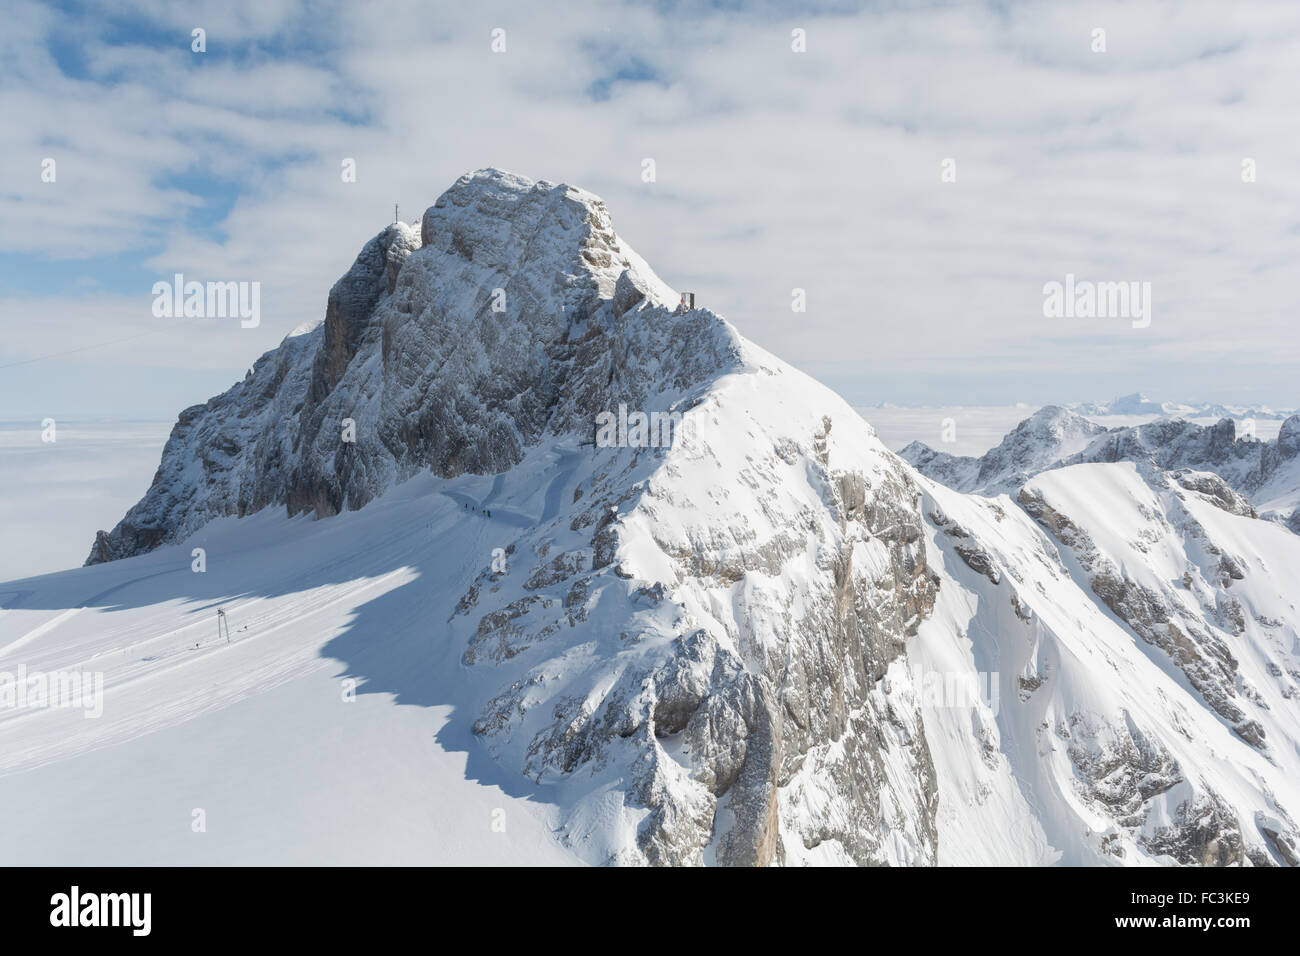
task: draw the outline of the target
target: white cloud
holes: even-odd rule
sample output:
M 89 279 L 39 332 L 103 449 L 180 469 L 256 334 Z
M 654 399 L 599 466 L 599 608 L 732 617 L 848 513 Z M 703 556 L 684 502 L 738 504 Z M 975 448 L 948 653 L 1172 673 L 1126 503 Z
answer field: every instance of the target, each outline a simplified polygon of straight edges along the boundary
M 1284 365 L 1299 360 L 1289 266 L 1297 260 L 1300 151 L 1293 64 L 1300 61 L 1297 21 L 1281 4 L 1024 4 L 827 14 L 664 12 L 650 5 L 567 4 L 562 15 L 536 4 L 429 8 L 415 3 L 345 5 L 323 16 L 295 3 L 212 5 L 199 16 L 152 3 L 135 4 L 176 35 L 176 50 L 117 48 L 91 31 L 81 38 L 89 71 L 110 84 L 64 78 L 45 51 L 51 23 L 76 28 L 39 7 L 20 7 L 3 52 L 16 51 L 14 77 L 0 97 L 17 146 L 0 157 L 2 250 L 75 258 L 134 248 L 152 271 L 262 281 L 264 323 L 258 331 L 143 338 L 131 361 L 242 368 L 295 325 L 321 316 L 329 287 L 398 203 L 412 219 L 461 173 L 487 164 L 584 186 L 606 198 L 618 229 L 672 284 L 690 288 L 764 346 L 843 387 L 861 381 L 857 400 L 890 399 L 871 382 L 974 380 L 1024 374 L 1026 400 L 1100 396 L 1048 394 L 1055 371 L 1075 383 L 1129 369 L 1136 388 L 1179 392 L 1175 397 L 1250 397 L 1293 406 Z M 1041 285 L 1065 275 L 1151 281 L 1156 311 L 1151 329 L 1043 319 Z M 159 185 L 196 167 L 236 183 L 241 195 L 215 235 L 186 228 L 196 198 Z M 93 341 L 147 320 L 120 311 L 148 307 L 142 297 L 87 316 L 84 298 L 44 302 L 64 339 Z M 189 21 L 207 28 L 210 51 L 224 44 L 252 49 L 237 65 L 215 58 L 196 66 L 188 49 Z M 4 358 L 55 351 L 36 328 L 4 336 Z M 629 64 L 654 72 L 653 82 L 612 82 L 599 102 L 587 92 Z M 59 156 L 58 186 L 38 182 L 41 155 Z M 808 289 L 808 315 L 790 313 L 790 289 Z M 1239 165 L 1244 156 L 1258 160 L 1259 182 L 1242 184 Z M 490 53 L 489 30 L 507 29 L 508 53 Z M 340 183 L 339 162 L 355 157 L 360 181 Z M 792 27 L 808 30 L 808 53 L 790 52 Z M 640 160 L 655 157 L 660 181 L 641 183 Z M 958 182 L 940 183 L 939 162 L 957 160 Z M 1106 29 L 1107 53 L 1090 52 L 1091 30 Z M 1221 380 L 1210 384 L 1191 361 L 1212 361 Z

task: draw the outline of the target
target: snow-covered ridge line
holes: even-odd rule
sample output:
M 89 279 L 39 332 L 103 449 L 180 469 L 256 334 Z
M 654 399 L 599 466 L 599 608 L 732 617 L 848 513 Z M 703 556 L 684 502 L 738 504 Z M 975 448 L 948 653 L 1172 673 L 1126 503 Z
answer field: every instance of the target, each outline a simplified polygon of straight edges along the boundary
M 1238 437 L 1236 421 L 1227 417 L 1207 427 L 1180 419 L 1164 419 L 1133 426 L 1106 428 L 1075 412 L 1058 406 L 1045 406 L 1014 428 L 999 445 L 978 458 L 950 455 L 914 441 L 898 453 L 923 473 L 959 491 L 984 494 L 1015 493 L 1030 477 L 1052 468 L 1079 463 L 1105 461 L 1136 461 L 1171 471 L 1200 471 L 1213 473 L 1251 501 L 1261 517 L 1281 522 L 1300 534 L 1300 414 L 1285 419 L 1275 439 L 1261 442 L 1248 433 Z
M 1294 582 L 1300 569 L 1300 538 L 1266 522 L 1230 512 L 1210 497 L 1124 462 L 1078 465 L 1050 470 L 1028 481 L 1019 499 L 963 495 L 923 477 L 932 560 L 942 579 L 939 603 L 908 653 L 918 671 L 977 675 L 991 667 L 1000 707 L 926 707 L 926 729 L 939 773 L 941 861 L 1088 864 L 1293 865 L 1300 863 L 1300 832 L 1294 820 L 1300 681 Z M 972 837 L 943 840 L 949 834 L 1016 833 L 1013 847 Z
M 1062 853 L 1061 862 L 1162 860 L 1211 865 L 1300 864 L 1300 831 L 1286 809 L 1297 799 L 1278 796 L 1291 788 L 1300 723 L 1300 624 L 1295 583 L 1300 575 L 1300 417 L 1287 418 L 1273 442 L 1237 437 L 1231 418 L 1207 427 L 1173 418 L 1109 430 L 1065 408 L 1046 406 L 1020 424 L 996 447 L 979 458 L 950 456 L 916 442 L 899 452 L 930 479 L 932 539 L 949 567 L 965 565 L 954 592 L 978 594 L 973 615 L 942 590 L 935 621 L 927 622 L 917 654 L 950 641 L 941 622 L 950 613 L 971 632 L 972 658 L 1003 662 L 1001 699 L 1014 695 L 1023 706 L 1002 707 L 995 736 L 1048 844 Z M 955 762 L 962 785 L 1005 790 L 1006 784 Z M 1093 821 L 1084 840 L 1076 829 L 1079 818 Z M 1038 535 L 1021 530 L 1027 517 L 1040 526 Z

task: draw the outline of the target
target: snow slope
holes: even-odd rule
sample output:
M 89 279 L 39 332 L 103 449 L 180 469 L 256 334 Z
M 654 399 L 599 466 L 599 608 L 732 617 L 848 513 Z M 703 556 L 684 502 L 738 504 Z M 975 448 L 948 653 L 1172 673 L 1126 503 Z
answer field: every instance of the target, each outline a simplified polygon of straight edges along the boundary
M 976 708 L 926 707 L 927 738 L 938 757 L 942 862 L 1179 863 L 1185 864 L 1296 863 L 1296 828 L 1286 808 L 1296 806 L 1298 687 L 1296 576 L 1300 571 L 1300 539 L 1277 526 L 1231 513 L 1174 483 L 1157 494 L 1131 464 L 1073 465 L 1032 479 L 1016 501 L 962 495 L 924 478 L 931 544 L 941 554 L 943 583 L 935 613 L 922 627 L 909 657 L 923 671 L 993 675 L 997 692 L 985 692 Z M 1225 554 L 1245 555 L 1237 580 L 1220 571 Z M 943 823 L 964 837 L 945 843 Z M 971 751 L 984 753 L 980 763 L 961 757 Z M 1018 834 L 1007 845 L 998 834 Z
M 452 583 L 501 531 L 484 521 L 464 521 L 460 505 L 434 491 L 425 477 L 361 512 L 319 523 L 269 512 L 210 523 L 191 542 L 208 550 L 207 572 L 192 572 L 189 543 L 124 561 L 5 584 L 0 626 L 0 671 L 92 671 L 104 674 L 103 716 L 88 720 L 79 709 L 0 709 L 0 812 L 7 822 L 0 844 L 4 864 L 561 864 L 573 861 L 552 839 L 553 808 L 520 791 L 515 777 L 481 759 L 469 759 L 473 735 L 455 716 L 472 694 L 447 635 L 428 623 L 443 619 Z M 215 608 L 228 609 L 231 643 L 217 637 Z M 206 811 L 206 833 L 192 831 L 194 809 Z M 354 703 L 343 700 L 348 678 L 358 681 Z

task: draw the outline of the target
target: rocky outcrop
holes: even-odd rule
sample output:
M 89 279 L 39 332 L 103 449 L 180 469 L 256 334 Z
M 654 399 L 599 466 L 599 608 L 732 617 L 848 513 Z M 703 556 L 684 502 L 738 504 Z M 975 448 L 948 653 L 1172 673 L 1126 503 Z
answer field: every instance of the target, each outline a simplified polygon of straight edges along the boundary
M 1172 472 L 1171 478 L 1187 490 L 1196 492 L 1227 513 L 1254 518 L 1258 517 L 1255 509 L 1245 497 L 1233 490 L 1223 478 L 1211 472 L 1200 472 L 1187 469 Z

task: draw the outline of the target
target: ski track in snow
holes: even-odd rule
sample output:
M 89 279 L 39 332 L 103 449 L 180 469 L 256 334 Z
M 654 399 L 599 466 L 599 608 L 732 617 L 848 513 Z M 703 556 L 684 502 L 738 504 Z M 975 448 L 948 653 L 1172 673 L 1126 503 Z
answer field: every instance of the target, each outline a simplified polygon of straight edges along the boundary
M 319 523 L 268 516 L 224 523 L 188 542 L 128 561 L 48 575 L 2 589 L 9 607 L 0 621 L 4 668 L 37 671 L 98 671 L 104 674 L 103 718 L 87 719 L 79 709 L 0 710 L 0 812 L 8 822 L 0 843 L 0 862 L 167 863 L 217 862 L 388 863 L 575 862 L 554 840 L 547 810 L 466 774 L 465 754 L 440 746 L 450 708 L 400 705 L 391 692 L 371 692 L 365 670 L 341 669 L 330 643 L 356 626 L 375 602 L 399 601 L 385 617 L 392 629 L 367 627 L 368 649 L 384 658 L 390 635 L 404 661 L 454 690 L 460 668 L 437 663 L 458 660 L 458 651 L 439 642 L 447 594 L 481 571 L 491 550 L 491 522 L 470 519 L 426 482 L 423 494 Z M 115 779 L 112 807 L 85 803 L 87 781 Z M 189 807 L 211 807 L 214 824 L 204 837 L 189 832 Z M 339 678 L 351 673 L 359 682 L 355 703 L 341 703 Z M 190 549 L 202 536 L 208 571 L 190 572 Z M 231 642 L 216 637 L 215 609 L 228 609 Z M 508 812 L 507 833 L 491 830 L 493 812 Z M 431 579 L 417 570 L 436 561 L 441 571 Z M 462 727 L 447 740 L 471 747 Z M 410 624 L 427 620 L 426 641 Z M 281 717 L 267 725 L 268 706 Z
M 548 484 L 540 517 L 534 517 L 509 507 L 492 507 L 492 503 L 499 497 L 504 487 L 504 475 L 496 475 L 490 490 L 486 497 L 479 499 L 463 491 L 445 489 L 442 493 L 458 503 L 469 506 L 473 513 L 490 521 L 500 522 L 520 529 L 530 529 L 553 520 L 559 514 L 563 492 L 576 472 L 582 453 L 557 446 L 554 450 L 559 471 Z

